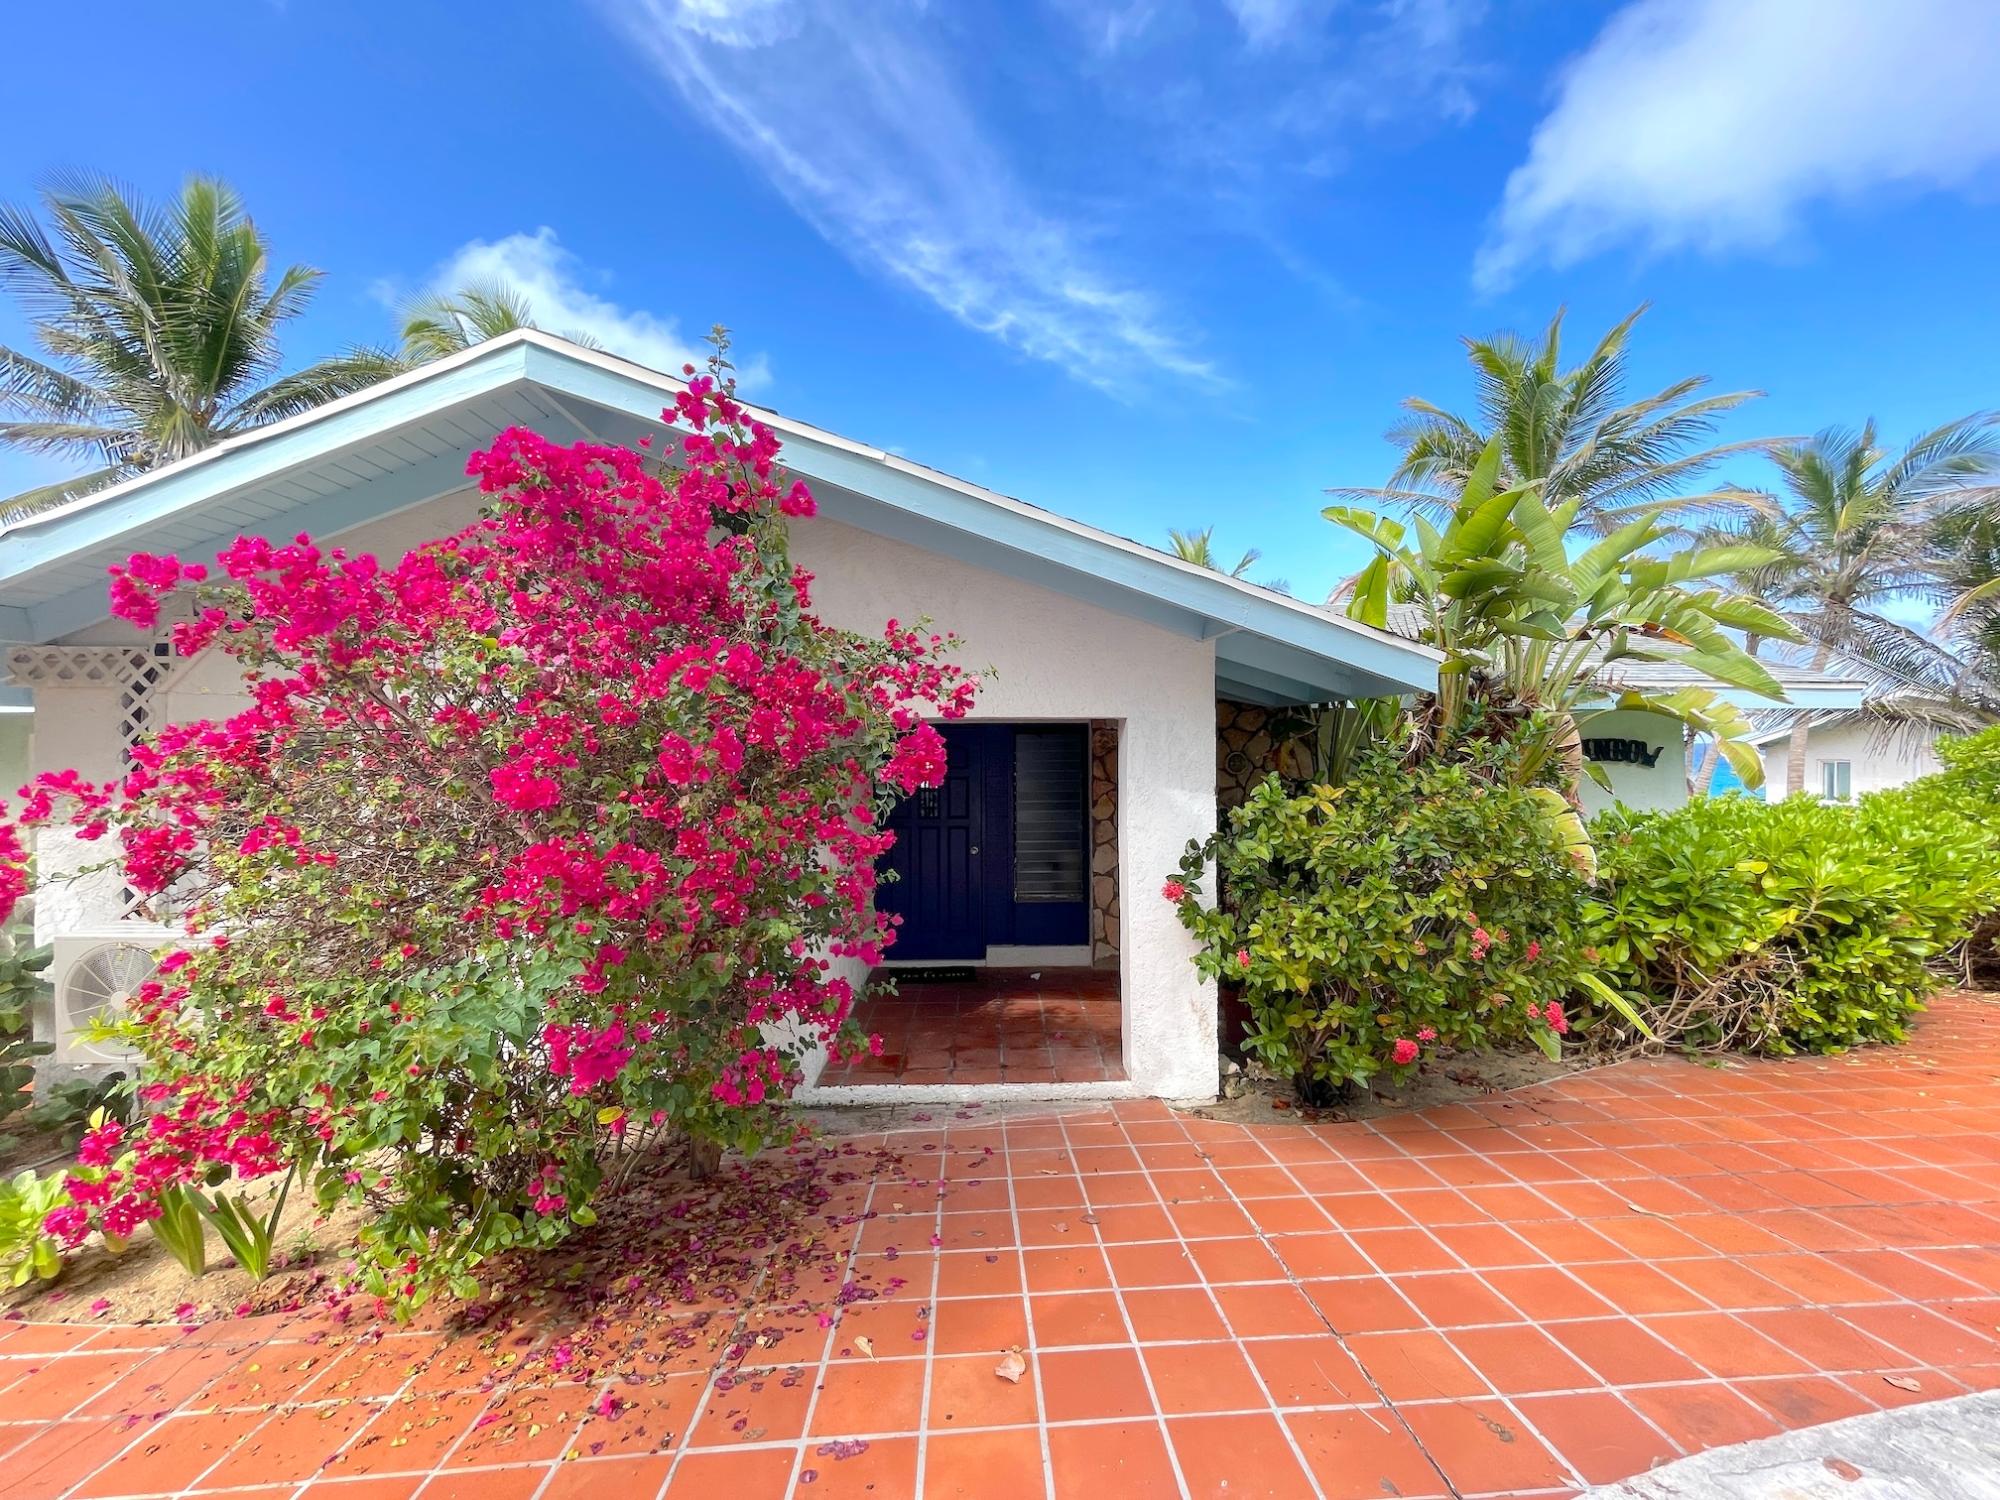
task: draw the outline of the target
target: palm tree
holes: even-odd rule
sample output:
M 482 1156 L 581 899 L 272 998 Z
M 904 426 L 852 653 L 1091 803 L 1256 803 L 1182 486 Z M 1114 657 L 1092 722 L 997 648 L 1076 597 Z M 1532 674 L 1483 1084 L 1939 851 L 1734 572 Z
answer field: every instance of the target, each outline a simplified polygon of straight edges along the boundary
M 1979 486 L 1953 492 L 1930 528 L 1932 565 L 1939 594 L 1950 602 L 1922 630 L 1889 619 L 1861 621 L 1861 639 L 1848 659 L 1870 680 L 1875 692 L 1863 714 L 1882 734 L 1945 732 L 1964 735 L 2000 722 L 2000 563 L 2000 517 L 1987 510 L 1966 507 L 1960 498 L 1977 496 Z
M 1288 581 L 1280 579 L 1264 581 L 1247 579 L 1248 571 L 1262 558 L 1261 550 L 1247 548 L 1233 566 L 1225 567 L 1213 550 L 1212 542 L 1214 527 L 1212 525 L 1199 531 L 1181 531 L 1170 527 L 1168 533 L 1171 552 L 1175 557 L 1199 567 L 1222 573 L 1231 578 L 1257 582 L 1259 586 L 1280 593 L 1290 593 Z
M 1993 486 L 1979 482 L 2000 472 L 2000 414 L 1977 414 L 1923 433 L 1898 456 L 1880 449 L 1872 419 L 1858 432 L 1830 428 L 1806 442 L 1781 446 L 1771 452 L 1788 492 L 1785 523 L 1791 539 L 1785 569 L 1772 597 L 1802 634 L 1813 640 L 1812 666 L 1822 669 L 1837 654 L 1894 676 L 1935 643 L 1884 614 L 1882 606 L 1899 599 L 1937 599 L 1944 589 L 1938 552 L 1942 521 L 1967 514 L 1974 500 L 1991 496 Z M 1810 715 L 1795 715 L 1787 775 L 1787 794 L 1803 790 Z
M 1772 601 L 1784 598 L 1808 562 L 1810 542 L 1791 516 L 1775 511 L 1749 513 L 1732 523 L 1714 524 L 1701 528 L 1694 537 L 1701 547 L 1744 545 L 1767 554 L 1761 562 L 1728 574 L 1727 581 L 1734 592 L 1757 601 Z M 1719 745 L 1710 744 L 1694 787 L 1695 795 L 1708 796 L 1723 757 Z M 1745 652 L 1753 658 L 1759 656 L 1764 638 L 1753 632 L 1745 632 Z
M 1212 542 L 1214 526 L 1186 532 L 1169 528 L 1170 549 L 1175 557 L 1196 566 L 1223 573 L 1232 578 L 1243 579 L 1262 555 L 1258 549 L 1247 549 L 1234 566 L 1225 568 L 1214 552 Z
M 1546 507 L 1534 483 L 1499 489 L 1503 440 L 1495 437 L 1470 473 L 1459 502 L 1441 526 L 1415 525 L 1351 507 L 1328 506 L 1322 516 L 1369 542 L 1376 554 L 1337 595 L 1350 618 L 1385 629 L 1396 606 L 1414 615 L 1414 635 L 1445 652 L 1437 689 L 1416 711 L 1412 755 L 1461 732 L 1474 703 L 1529 722 L 1517 774 L 1530 786 L 1550 775 L 1573 806 L 1583 776 L 1603 777 L 1582 755 L 1580 725 L 1613 706 L 1604 700 L 1608 681 L 1616 704 L 1670 716 L 1695 733 L 1711 735 L 1747 780 L 1757 775 L 1757 758 L 1744 741 L 1750 723 L 1719 691 L 1722 684 L 1783 701 L 1777 680 L 1728 633 L 1796 639 L 1793 627 L 1763 602 L 1698 585 L 1766 564 L 1762 548 L 1735 543 L 1660 551 L 1677 539 L 1664 504 L 1646 508 L 1605 537 L 1575 551 L 1579 502 Z M 1719 686 L 1651 694 L 1622 681 L 1621 662 L 1688 665 Z
M 400 351 L 405 364 L 414 365 L 450 355 L 515 329 L 539 327 L 527 296 L 504 282 L 469 283 L 451 292 L 433 292 L 408 303 L 401 313 Z M 571 342 L 590 348 L 598 347 L 597 341 L 588 335 L 574 332 L 563 335 Z
M 16 294 L 31 320 L 43 358 L 0 345 L 0 445 L 74 458 L 86 468 L 75 477 L 0 501 L 0 522 L 17 520 L 371 384 L 397 369 L 388 354 L 364 348 L 282 375 L 278 331 L 304 308 L 323 273 L 305 265 L 287 266 L 272 278 L 267 246 L 234 191 L 213 178 L 195 176 L 166 206 L 149 206 L 110 180 L 92 177 L 54 180 L 40 195 L 48 231 L 27 208 L 0 204 L 0 286 Z
M 1580 364 L 1563 367 L 1561 310 L 1534 341 L 1512 333 L 1465 341 L 1477 386 L 1477 417 L 1462 416 L 1414 396 L 1403 403 L 1409 415 L 1386 434 L 1402 455 L 1387 487 L 1330 491 L 1343 501 L 1378 506 L 1389 503 L 1414 507 L 1436 519 L 1448 515 L 1490 440 L 1501 441 L 1503 488 L 1541 480 L 1543 501 L 1552 508 L 1575 501 L 1580 521 L 1604 533 L 1658 502 L 1671 501 L 1670 518 L 1739 514 L 1761 507 L 1762 496 L 1734 487 L 1684 495 L 1683 488 L 1727 456 L 1765 451 L 1771 439 L 1708 445 L 1723 416 L 1763 393 L 1751 390 L 1701 396 L 1708 377 L 1691 375 L 1639 400 L 1625 400 L 1629 333 L 1646 308 L 1644 304 L 1602 337 Z

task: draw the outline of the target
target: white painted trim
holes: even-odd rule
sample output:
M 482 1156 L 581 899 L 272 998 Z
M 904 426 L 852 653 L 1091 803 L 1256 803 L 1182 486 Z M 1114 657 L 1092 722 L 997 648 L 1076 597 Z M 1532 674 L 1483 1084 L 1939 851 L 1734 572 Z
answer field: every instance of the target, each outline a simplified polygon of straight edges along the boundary
M 1091 947 L 1087 944 L 1069 946 L 989 945 L 985 962 L 989 967 L 1028 968 L 1094 968 Z
M 1019 1102 L 1049 1100 L 1109 1100 L 1151 1097 L 1133 1080 L 1083 1082 L 956 1084 L 885 1084 L 806 1086 L 795 1091 L 793 1101 L 802 1105 L 961 1104 L 975 1102 Z M 1212 1105 L 1211 1096 L 1198 1102 Z
M 48 526 L 76 514 L 140 492 L 165 481 L 219 462 L 239 451 L 268 443 L 451 373 L 478 360 L 491 360 L 497 351 L 522 341 L 510 333 L 472 346 L 278 422 L 256 427 L 181 459 L 1 527 L 0 539 Z

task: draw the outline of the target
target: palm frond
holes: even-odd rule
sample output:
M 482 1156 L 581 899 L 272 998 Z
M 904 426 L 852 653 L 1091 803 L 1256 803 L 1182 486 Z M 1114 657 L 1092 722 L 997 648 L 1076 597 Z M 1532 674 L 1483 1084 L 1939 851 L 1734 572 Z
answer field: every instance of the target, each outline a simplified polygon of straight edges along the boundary
M 231 432 L 287 418 L 368 387 L 404 371 L 408 365 L 395 354 L 385 349 L 357 346 L 342 355 L 331 358 L 285 376 L 261 390 L 250 393 L 226 413 L 221 426 Z
M 1477 417 L 1461 415 L 1418 397 L 1403 401 L 1405 416 L 1388 432 L 1399 458 L 1387 484 L 1376 489 L 1342 488 L 1334 494 L 1369 504 L 1393 503 L 1442 519 L 1491 439 L 1498 439 L 1504 485 L 1541 481 L 1543 498 L 1551 507 L 1574 501 L 1584 522 L 1608 531 L 1623 519 L 1600 514 L 1650 500 L 1689 505 L 1688 523 L 1698 523 L 1729 503 L 1755 507 L 1756 499 L 1724 500 L 1728 486 L 1683 494 L 1700 475 L 1732 457 L 1764 452 L 1774 439 L 1713 442 L 1722 420 L 1762 393 L 1748 390 L 1705 394 L 1706 376 L 1687 376 L 1637 399 L 1625 399 L 1631 336 L 1646 308 L 1644 304 L 1603 334 L 1580 364 L 1563 366 L 1561 310 L 1533 341 L 1511 332 L 1463 342 L 1474 377 Z
M 0 501 L 0 529 L 8 528 L 29 520 L 40 514 L 107 487 L 128 476 L 129 470 L 121 466 L 106 466 L 74 477 L 21 492 Z

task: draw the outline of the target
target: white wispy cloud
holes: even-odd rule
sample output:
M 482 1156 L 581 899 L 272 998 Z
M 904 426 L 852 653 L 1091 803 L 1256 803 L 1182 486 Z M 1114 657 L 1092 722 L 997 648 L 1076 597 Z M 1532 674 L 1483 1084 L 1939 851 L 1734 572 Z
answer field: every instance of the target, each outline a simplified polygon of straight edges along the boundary
M 1115 56 L 1146 36 L 1160 18 L 1163 0 L 1046 0 L 1079 33 L 1092 53 L 1105 57 Z
M 453 253 L 431 276 L 428 289 L 449 293 L 471 285 L 505 284 L 525 300 L 534 325 L 562 336 L 581 335 L 613 354 L 664 373 L 679 374 L 685 363 L 704 367 L 710 351 L 707 345 L 684 336 L 676 319 L 621 304 L 592 287 L 604 281 L 561 243 L 555 230 L 544 225 L 532 233 L 514 233 L 493 241 L 472 240 Z M 769 383 L 769 368 L 762 355 L 738 360 L 738 382 L 747 392 Z
M 716 0 L 628 0 L 604 7 L 697 116 L 742 152 L 817 231 L 857 263 L 902 280 L 963 323 L 1102 389 L 1118 391 L 1157 376 L 1205 384 L 1219 380 L 1217 372 L 1172 325 L 1148 290 L 1112 265 L 1090 224 L 1038 200 L 968 104 L 948 55 L 927 42 L 921 4 L 763 1 L 749 8 Z
M 1563 70 L 1553 106 L 1534 133 L 1527 160 L 1510 174 L 1489 243 L 1476 260 L 1475 280 L 1487 290 L 1507 285 L 1533 263 L 1566 266 L 1621 244 L 1656 252 L 1767 250 L 1798 232 L 1803 212 L 1817 201 L 1855 201 L 1874 191 L 1958 189 L 1977 182 L 2000 162 L 2000 2 L 1978 0 L 1638 0 L 1615 15 L 1592 44 Z
M 1249 45 L 1258 48 L 1275 45 L 1300 28 L 1324 17 L 1331 7 L 1331 0 L 1224 0 L 1225 5 L 1235 19 Z

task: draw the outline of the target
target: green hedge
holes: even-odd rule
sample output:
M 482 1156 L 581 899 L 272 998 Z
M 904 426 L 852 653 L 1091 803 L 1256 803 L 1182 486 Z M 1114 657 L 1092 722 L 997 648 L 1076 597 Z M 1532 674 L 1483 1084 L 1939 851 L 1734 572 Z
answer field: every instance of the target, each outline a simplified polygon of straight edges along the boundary
M 2000 730 L 1991 735 L 1984 788 L 1951 772 L 1844 807 L 1801 796 L 1770 802 L 1737 796 L 1698 800 L 1670 813 L 1637 814 L 1615 808 L 1596 819 L 1601 881 L 1584 907 L 1587 953 L 1600 977 L 1625 994 L 1668 1043 L 1773 1052 L 1830 1051 L 1865 1042 L 1903 1040 L 1908 1018 L 1940 982 L 1939 967 L 2000 896 L 2000 822 L 1991 788 L 2000 782 Z
M 2000 726 L 1970 736 L 1941 739 L 1936 748 L 1945 770 L 1896 789 L 1863 798 L 1863 819 L 1960 829 L 1981 839 L 1985 870 L 2000 873 Z M 2000 879 L 1989 878 L 1983 886 L 1984 896 L 1956 964 L 1968 976 L 1993 977 L 2000 964 Z
M 1552 1050 L 1569 1025 L 1563 1002 L 1577 980 L 1577 916 L 1584 887 L 1543 798 L 1509 780 L 1521 752 L 1506 741 L 1475 741 L 1453 757 L 1404 765 L 1401 740 L 1379 742 L 1358 754 L 1345 784 L 1310 786 L 1294 795 L 1275 775 L 1259 786 L 1212 840 L 1191 847 L 1165 893 L 1202 946 L 1196 961 L 1202 972 L 1239 988 L 1253 1015 L 1245 1049 L 1294 1082 L 1303 1098 L 1321 1103 L 1380 1074 L 1403 1077 L 1435 1046 L 1472 1047 L 1529 1038 Z M 1200 898 L 1210 860 L 1220 874 L 1221 903 L 1210 909 Z

